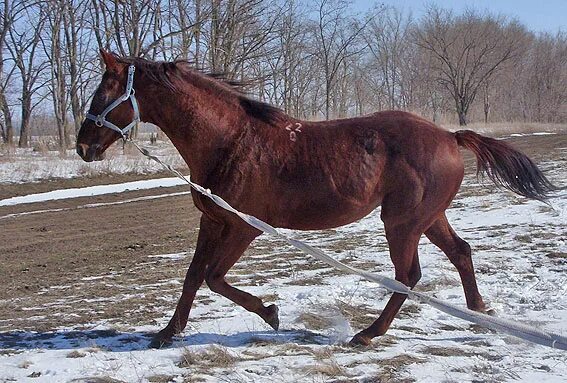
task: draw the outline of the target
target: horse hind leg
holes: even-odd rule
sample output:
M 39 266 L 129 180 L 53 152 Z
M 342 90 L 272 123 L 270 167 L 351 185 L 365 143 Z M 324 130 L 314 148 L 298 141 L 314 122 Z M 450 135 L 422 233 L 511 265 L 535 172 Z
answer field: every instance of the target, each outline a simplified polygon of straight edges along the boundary
M 386 237 L 389 245 L 391 258 L 395 268 L 395 279 L 413 289 L 421 277 L 421 271 L 419 262 L 417 249 L 421 233 L 416 233 L 410 228 L 401 227 L 397 228 L 390 228 L 386 227 Z M 407 295 L 398 293 L 393 293 L 379 317 L 374 323 L 364 330 L 356 334 L 350 342 L 350 344 L 356 346 L 361 345 L 366 346 L 371 344 L 372 338 L 385 334 L 407 297 Z
M 471 255 L 471 249 L 468 243 L 459 237 L 451 227 L 444 213 L 425 233 L 429 240 L 443 251 L 459 273 L 462 283 L 468 308 L 475 311 L 486 312 L 486 306 L 478 290 Z

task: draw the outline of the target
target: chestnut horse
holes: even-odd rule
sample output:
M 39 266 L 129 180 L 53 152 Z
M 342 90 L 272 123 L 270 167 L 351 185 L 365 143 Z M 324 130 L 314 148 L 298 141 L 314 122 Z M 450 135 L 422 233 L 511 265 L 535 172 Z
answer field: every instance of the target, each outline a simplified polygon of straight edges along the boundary
M 193 180 L 217 194 L 240 211 L 253 215 L 276 227 L 303 230 L 322 230 L 348 224 L 370 214 L 379 204 L 396 279 L 413 289 L 421 275 L 418 254 L 418 241 L 423 233 L 447 255 L 460 274 L 468 308 L 484 312 L 486 308 L 477 287 L 469 245 L 455 233 L 444 214 L 458 190 L 465 174 L 459 146 L 471 150 L 478 159 L 479 171 L 485 171 L 494 182 L 526 197 L 542 200 L 554 187 L 528 157 L 504 143 L 467 130 L 448 132 L 413 114 L 399 111 L 387 111 L 356 118 L 317 122 L 298 120 L 269 105 L 248 98 L 236 90 L 232 83 L 196 71 L 186 62 L 154 62 L 141 59 L 120 58 L 106 52 L 101 52 L 106 69 L 90 106 L 89 117 L 83 122 L 77 138 L 77 152 L 86 161 L 100 160 L 105 150 L 123 135 L 119 126 L 129 126 L 137 119 L 157 125 L 170 139 L 188 165 Z M 205 280 L 211 289 L 259 316 L 275 330 L 279 325 L 277 305 L 263 305 L 262 300 L 227 283 L 224 277 L 260 232 L 198 193 L 192 193 L 194 204 L 202 213 L 196 249 L 185 279 L 181 296 L 169 324 L 155 336 L 152 345 L 161 346 L 184 329 L 197 291 Z M 406 298 L 404 294 L 394 293 L 379 317 L 366 329 L 355 335 L 350 343 L 368 345 L 374 337 L 385 333 Z

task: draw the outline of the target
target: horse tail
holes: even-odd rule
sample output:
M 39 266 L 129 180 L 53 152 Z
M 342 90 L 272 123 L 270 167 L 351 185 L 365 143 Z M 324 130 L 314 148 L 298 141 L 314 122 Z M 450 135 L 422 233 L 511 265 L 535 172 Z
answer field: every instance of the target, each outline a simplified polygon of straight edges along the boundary
M 477 158 L 477 174 L 482 173 L 486 174 L 496 185 L 501 186 L 518 194 L 529 198 L 544 201 L 548 198 L 550 192 L 559 189 L 551 183 L 529 157 L 522 153 L 503 141 L 483 136 L 469 130 L 458 130 L 454 135 L 458 145 L 470 150 L 474 153 Z

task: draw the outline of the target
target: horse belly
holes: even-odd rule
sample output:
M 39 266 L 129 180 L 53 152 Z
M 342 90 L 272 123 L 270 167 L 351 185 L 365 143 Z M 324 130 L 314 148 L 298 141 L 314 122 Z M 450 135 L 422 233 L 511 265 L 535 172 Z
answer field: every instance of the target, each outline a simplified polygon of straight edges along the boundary
M 308 207 L 304 209 L 299 209 L 294 216 L 290 218 L 284 227 L 291 229 L 304 230 L 321 230 L 334 228 L 346 225 L 356 221 L 364 217 L 372 212 L 379 205 L 379 201 L 373 201 L 373 203 L 363 206 L 354 206 L 347 202 L 342 203 L 339 205 L 329 204 L 331 205 L 316 205 Z
M 374 178 L 363 183 L 360 177 L 355 184 L 339 188 L 332 182 L 311 185 L 308 183 L 303 185 L 302 191 L 297 193 L 282 193 L 286 201 L 277 214 L 278 226 L 291 229 L 306 230 L 319 230 L 333 228 L 345 225 L 360 219 L 372 212 L 381 203 L 383 196 Z

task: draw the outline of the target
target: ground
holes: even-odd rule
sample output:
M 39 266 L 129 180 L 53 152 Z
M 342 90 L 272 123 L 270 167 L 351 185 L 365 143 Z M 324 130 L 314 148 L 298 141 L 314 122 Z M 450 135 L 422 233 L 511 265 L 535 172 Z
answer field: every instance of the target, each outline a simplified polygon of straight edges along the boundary
M 416 302 L 407 301 L 389 332 L 365 349 L 354 349 L 345 344 L 353 334 L 373 322 L 390 294 L 375 284 L 334 270 L 269 236 L 260 236 L 228 275 L 229 282 L 280 306 L 281 331 L 274 332 L 257 317 L 204 287 L 199 291 L 187 330 L 166 350 L 148 350 L 150 334 L 164 326 L 172 313 L 195 245 L 199 216 L 185 186 L 144 189 L 30 203 L 7 202 L 8 198 L 59 189 L 80 188 L 160 177 L 166 174 L 115 174 L 109 171 L 95 176 L 30 183 L 0 183 L 0 277 L 4 282 L 0 294 L 0 381 L 66 382 L 271 381 L 395 382 L 564 381 L 567 371 L 566 352 L 528 343 L 472 325 Z M 565 334 L 567 327 L 567 196 L 564 189 L 553 196 L 548 205 L 524 199 L 475 179 L 475 163 L 467 153 L 467 177 L 448 214 L 457 232 L 472 245 L 480 291 L 499 316 Z M 388 276 L 394 275 L 377 211 L 362 220 L 339 229 L 314 232 L 288 232 L 351 265 Z M 416 288 L 455 304 L 465 305 L 458 274 L 440 251 L 423 238 L 419 251 L 424 276 Z M 530 155 L 560 187 L 567 184 L 567 134 L 560 133 L 506 138 Z

